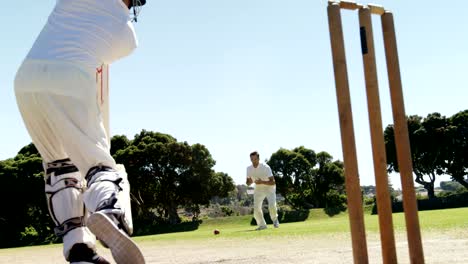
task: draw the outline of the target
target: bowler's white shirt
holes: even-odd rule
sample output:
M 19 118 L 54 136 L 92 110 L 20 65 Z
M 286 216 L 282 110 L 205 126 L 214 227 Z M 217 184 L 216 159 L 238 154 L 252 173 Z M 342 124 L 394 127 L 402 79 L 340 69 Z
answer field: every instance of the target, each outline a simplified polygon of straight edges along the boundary
M 256 168 L 252 165 L 248 166 L 247 169 L 247 178 L 251 178 L 253 181 L 254 182 L 257 180 L 268 181 L 270 176 L 271 177 L 273 176 L 272 173 L 271 169 L 268 165 L 260 162 Z
M 104 64 L 109 64 L 118 59 L 130 54 L 138 45 L 135 31 L 129 17 L 129 10 L 125 5 L 122 0 L 57 0 L 56 5 L 49 17 L 47 22 L 27 56 L 28 59 L 53 60 L 76 62 L 94 68 Z

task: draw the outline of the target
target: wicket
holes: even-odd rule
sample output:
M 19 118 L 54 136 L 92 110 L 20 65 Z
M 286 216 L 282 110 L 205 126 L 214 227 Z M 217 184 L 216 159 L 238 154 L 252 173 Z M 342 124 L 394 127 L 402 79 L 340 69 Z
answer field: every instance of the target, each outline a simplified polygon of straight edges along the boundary
M 358 10 L 359 18 L 361 43 L 367 99 L 376 186 L 376 192 L 383 263 L 397 263 L 395 240 L 393 228 L 391 203 L 388 188 L 388 182 L 386 158 L 378 84 L 371 15 L 380 15 L 381 19 L 387 67 L 394 124 L 396 148 L 402 186 L 404 210 L 409 249 L 410 262 L 416 264 L 424 263 L 424 260 L 412 171 L 412 164 L 400 73 L 395 31 L 392 13 L 380 6 L 371 4 L 365 5 L 349 1 L 328 1 L 328 15 L 339 117 L 345 169 L 346 187 L 352 242 L 354 263 L 368 263 L 368 256 L 357 161 L 355 140 L 344 41 L 341 17 L 341 9 Z

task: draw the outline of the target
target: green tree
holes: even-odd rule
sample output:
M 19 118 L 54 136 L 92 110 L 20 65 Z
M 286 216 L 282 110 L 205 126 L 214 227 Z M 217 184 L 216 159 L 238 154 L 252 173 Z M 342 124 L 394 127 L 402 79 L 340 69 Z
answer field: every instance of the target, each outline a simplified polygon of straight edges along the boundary
M 468 174 L 468 109 L 458 113 L 447 119 L 446 117 L 438 113 L 431 113 L 425 118 L 417 116 L 411 116 L 407 118 L 413 165 L 413 172 L 416 176 L 415 181 L 420 184 L 427 190 L 429 198 L 435 198 L 434 187 L 434 183 L 437 176 L 442 175 L 450 175 L 452 179 L 468 189 L 468 185 L 466 177 Z M 399 172 L 396 154 L 393 126 L 389 125 L 385 130 L 385 138 L 387 155 L 388 169 L 390 172 L 394 171 Z
M 311 191 L 304 192 L 305 190 L 304 182 L 309 180 L 311 176 L 311 170 L 315 164 L 311 164 L 302 154 L 289 150 L 281 148 L 277 152 L 273 153 L 267 163 L 271 167 L 276 183 L 277 191 L 285 198 L 286 202 L 297 208 L 305 206 L 306 201 L 305 197 L 309 195 Z
M 130 145 L 130 140 L 124 135 L 116 135 L 111 138 L 111 150 L 110 148 L 111 155 L 115 155 L 115 154 L 118 150 L 122 150 L 126 148 Z
M 361 186 L 362 193 L 365 195 L 375 195 L 376 193 L 376 187 L 372 185 L 369 185 L 365 186 Z
M 52 229 L 53 225 L 48 212 L 44 189 L 44 175 L 43 171 L 42 160 L 33 144 L 29 144 L 20 150 L 14 158 L 0 161 L 0 177 L 5 188 L 0 193 L 0 199 L 2 202 L 3 208 L 0 212 L 0 247 L 22 246 L 42 243 L 55 240 Z
M 267 162 L 272 169 L 277 185 L 277 191 L 285 198 L 286 202 L 296 208 L 325 207 L 329 204 L 335 206 L 335 204 L 330 202 L 328 198 L 333 197 L 338 197 L 337 194 L 344 194 L 344 175 L 342 162 L 332 160 L 332 156 L 326 152 L 320 152 L 317 154 L 312 150 L 302 146 L 291 150 L 287 150 L 282 148 L 275 152 Z M 337 192 L 332 194 L 331 190 L 335 190 Z M 335 201 L 340 201 L 340 199 L 335 199 Z
M 125 149 L 116 150 L 115 158 L 117 162 L 125 165 L 132 188 L 134 215 L 141 218 L 151 218 L 155 221 L 161 220 L 172 224 L 179 223 L 181 220 L 177 213 L 179 207 L 189 207 L 197 211 L 200 205 L 207 205 L 212 196 L 227 196 L 229 191 L 234 189 L 233 179 L 224 173 L 216 173 L 213 169 L 215 162 L 206 147 L 200 144 L 195 144 L 191 146 L 186 142 L 179 142 L 170 135 L 143 130 L 131 140 Z
M 440 187 L 443 191 L 452 192 L 456 192 L 462 190 L 460 189 L 465 189 L 464 187 L 457 182 L 451 181 L 441 181 L 440 183 Z
M 124 136 L 116 136 L 111 139 L 113 152 L 117 162 L 125 164 L 131 185 L 134 222 L 138 222 L 150 220 L 149 224 L 161 222 L 178 223 L 180 219 L 177 213 L 177 208 L 185 206 L 191 206 L 199 209 L 199 205 L 208 204 L 212 196 L 226 197 L 235 188 L 232 178 L 225 173 L 213 171 L 212 167 L 216 164 L 207 148 L 199 143 L 191 146 L 185 142 L 178 142 L 170 135 L 142 130 L 133 140 L 129 140 Z M 3 208 L 0 212 L 0 247 L 7 247 L 37 244 L 58 241 L 53 232 L 54 224 L 49 215 L 44 188 L 44 176 L 42 160 L 37 150 L 32 143 L 21 149 L 14 158 L 0 161 L 0 176 L 5 187 L 0 194 Z
M 333 157 L 326 152 L 321 152 L 317 154 L 317 160 L 318 168 L 313 171 L 313 177 L 312 181 L 310 181 L 313 192 L 312 191 L 315 203 L 320 205 L 324 207 L 329 201 L 327 195 L 331 190 L 335 190 L 334 195 L 341 194 L 344 192 L 343 185 L 344 187 L 344 164 L 340 161 L 333 161 Z
M 446 163 L 444 165 L 444 173 L 451 176 L 452 180 L 456 181 L 467 189 L 468 189 L 468 185 L 466 177 L 468 174 L 468 110 L 457 113 L 448 119 L 448 125 L 447 132 L 449 135 L 449 139 L 447 143 L 448 148 L 447 151 Z
M 424 118 L 414 115 L 407 118 L 409 136 L 411 153 L 413 168 L 413 172 L 415 176 L 415 181 L 423 186 L 428 191 L 428 198 L 435 198 L 434 185 L 437 175 L 443 175 L 443 166 L 446 158 L 447 140 L 447 119 L 438 113 L 433 113 Z M 385 128 L 384 135 L 385 139 L 388 169 L 389 172 L 399 172 L 396 150 L 393 125 L 390 125 Z

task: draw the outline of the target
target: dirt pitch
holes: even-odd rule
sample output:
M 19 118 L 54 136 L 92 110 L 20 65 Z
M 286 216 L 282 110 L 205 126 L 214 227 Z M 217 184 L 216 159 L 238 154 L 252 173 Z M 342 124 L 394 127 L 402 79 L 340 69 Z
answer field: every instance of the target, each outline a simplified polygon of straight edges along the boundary
M 324 236 L 286 237 L 263 237 L 255 239 L 243 239 L 237 238 L 229 239 L 218 236 L 209 241 L 204 241 L 139 242 L 149 264 L 163 263 L 168 264 L 182 263 L 193 264 L 214 264 L 218 263 L 225 264 L 242 264 L 253 263 L 276 264 L 295 263 L 299 264 L 308 263 L 320 264 L 341 263 L 345 264 L 353 263 L 350 238 L 349 234 L 329 234 Z M 423 244 L 426 263 L 458 263 L 468 263 L 468 230 L 451 230 L 446 232 L 429 232 L 423 233 Z M 0 250 L 0 263 L 24 263 L 45 264 L 66 263 L 61 256 L 61 245 L 40 247 L 32 247 Z M 378 234 L 368 234 L 368 249 L 370 263 L 382 263 L 380 244 Z M 397 251 L 399 263 L 410 263 L 405 233 L 396 233 Z M 99 252 L 111 260 L 109 251 L 100 247 Z

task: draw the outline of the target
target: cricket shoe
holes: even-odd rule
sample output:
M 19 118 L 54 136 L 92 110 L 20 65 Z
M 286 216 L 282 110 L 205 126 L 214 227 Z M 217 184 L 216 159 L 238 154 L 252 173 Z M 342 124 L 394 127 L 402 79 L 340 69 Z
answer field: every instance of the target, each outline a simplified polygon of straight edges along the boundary
M 279 228 L 279 220 L 277 219 L 273 222 L 274 228 Z
M 97 212 L 90 215 L 87 221 L 87 226 L 96 237 L 111 250 L 112 255 L 117 264 L 145 264 L 145 260 L 143 255 L 136 243 L 132 241 L 130 237 L 125 232 L 119 228 L 111 218 L 114 216 L 109 216 L 101 212 Z
M 82 243 L 76 243 L 70 250 L 68 260 L 71 264 L 111 264 L 107 260 L 97 254 L 93 249 L 89 248 L 86 244 Z
M 260 226 L 258 227 L 254 230 L 258 231 L 262 230 L 267 229 L 267 226 Z

